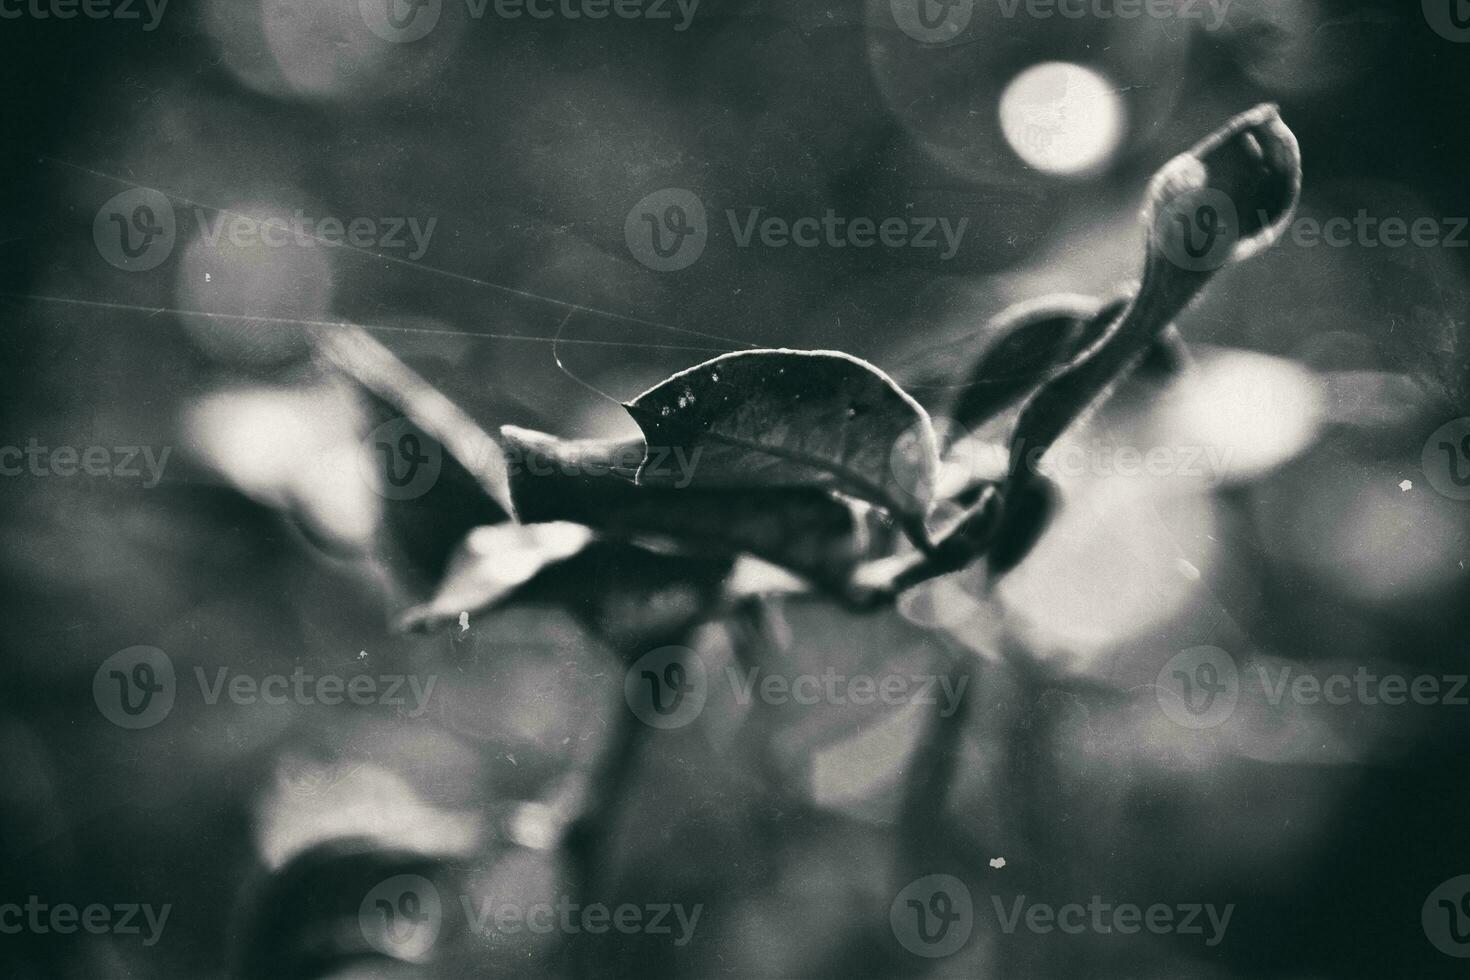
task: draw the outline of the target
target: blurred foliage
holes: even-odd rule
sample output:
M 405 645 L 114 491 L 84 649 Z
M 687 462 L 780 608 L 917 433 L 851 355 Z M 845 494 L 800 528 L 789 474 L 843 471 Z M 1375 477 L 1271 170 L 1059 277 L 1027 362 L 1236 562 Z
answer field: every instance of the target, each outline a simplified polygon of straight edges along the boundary
M 1246 697 L 1226 726 L 1189 732 L 1162 717 L 1151 686 L 1173 654 L 1206 643 L 1263 663 L 1407 673 L 1465 673 L 1466 507 L 1431 490 L 1420 465 L 1426 437 L 1469 407 L 1466 250 L 1277 245 L 1265 259 L 1232 269 L 1176 323 L 1200 362 L 1186 384 L 1140 388 L 1070 437 L 1228 448 L 1230 464 L 1210 484 L 1084 475 L 1060 481 L 1063 505 L 1035 551 L 994 594 L 966 574 L 928 582 L 890 614 L 861 617 L 805 596 L 734 611 L 687 639 L 711 667 L 710 702 L 692 727 L 620 738 L 626 662 L 688 633 L 690 605 L 727 567 L 605 543 L 524 602 L 428 637 L 392 629 L 420 592 L 352 559 L 344 544 L 377 532 L 383 504 L 351 471 L 363 418 L 314 367 L 292 326 L 241 317 L 359 322 L 487 427 L 517 425 L 568 437 L 637 435 L 620 408 L 586 385 L 625 399 L 689 364 L 744 345 L 840 349 L 873 361 L 926 401 L 985 347 L 984 324 L 1015 301 L 1055 291 L 1110 298 L 1137 269 L 1136 203 L 1148 174 L 1241 108 L 1275 99 L 1303 143 L 1306 217 L 1470 215 L 1462 165 L 1466 52 L 1427 29 L 1415 4 L 1239 0 L 1216 33 L 1175 23 L 1005 20 L 981 3 L 963 44 L 926 48 L 893 31 L 885 4 L 838 0 L 705 0 L 688 32 L 642 22 L 475 22 L 454 2 L 424 43 L 391 45 L 368 35 L 349 0 L 202 0 L 168 10 L 156 32 L 102 19 L 5 21 L 3 140 L 4 444 L 175 447 L 160 486 L 103 477 L 0 477 L 6 710 L 0 726 L 3 898 L 174 904 L 168 934 L 153 948 L 125 936 L 0 936 L 0 962 L 10 977 L 481 976 L 1431 977 L 1460 969 L 1426 944 L 1418 919 L 1423 896 L 1470 863 L 1460 833 L 1465 708 L 1303 706 Z M 523 903 L 575 892 L 615 902 L 704 903 L 696 941 L 679 948 L 652 936 L 445 935 L 432 965 L 390 964 L 353 932 L 359 886 L 387 873 L 427 874 L 452 893 Z M 933 964 L 905 953 L 887 927 L 889 901 L 919 871 L 959 874 L 976 894 L 1238 904 L 1227 942 L 1209 949 L 1180 937 L 976 934 L 960 954 Z M 622 237 L 628 208 L 663 187 L 693 187 L 717 214 L 758 205 L 783 214 L 948 213 L 972 218 L 956 259 L 849 249 L 743 250 L 719 234 L 691 269 L 661 276 L 632 261 Z M 121 732 L 92 703 L 93 672 L 112 652 L 141 643 L 167 650 L 181 674 L 349 669 L 437 676 L 433 710 L 180 702 L 163 725 Z M 942 813 L 902 794 L 932 720 L 911 709 L 744 704 L 719 680 L 750 663 L 789 673 L 968 672 L 970 695 L 948 738 L 954 785 Z M 1071 179 L 1029 169 L 1006 142 L 997 108 L 1008 78 L 1051 59 L 1084 63 L 1116 85 L 1125 126 L 1107 165 Z M 390 262 L 363 251 L 213 247 L 197 229 L 194 206 L 258 214 L 436 218 L 423 258 Z M 168 192 L 182 229 L 173 257 L 149 273 L 124 273 L 98 258 L 91 227 L 100 204 L 133 183 Z M 599 767 L 610 755 L 630 760 L 613 801 Z M 411 553 L 394 570 L 439 571 Z

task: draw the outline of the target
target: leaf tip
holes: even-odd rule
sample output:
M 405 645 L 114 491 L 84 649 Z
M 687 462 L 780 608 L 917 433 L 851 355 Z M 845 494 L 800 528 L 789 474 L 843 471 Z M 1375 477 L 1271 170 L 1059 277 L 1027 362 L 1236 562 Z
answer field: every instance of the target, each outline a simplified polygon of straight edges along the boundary
M 1197 145 L 1166 163 L 1150 181 L 1143 216 L 1150 233 L 1150 251 L 1193 271 L 1207 271 L 1252 257 L 1276 244 L 1294 212 L 1301 193 L 1302 163 L 1299 142 L 1274 103 L 1263 103 L 1236 116 Z

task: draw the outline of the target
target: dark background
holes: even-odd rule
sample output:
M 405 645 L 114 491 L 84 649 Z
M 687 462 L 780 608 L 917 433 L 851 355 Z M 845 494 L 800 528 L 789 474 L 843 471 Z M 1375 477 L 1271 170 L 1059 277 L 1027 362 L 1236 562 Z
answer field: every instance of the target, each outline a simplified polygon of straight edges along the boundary
M 448 855 L 458 876 L 525 901 L 566 888 L 558 854 L 511 830 L 527 802 L 556 800 L 605 738 L 621 675 L 607 651 L 567 616 L 512 610 L 462 640 L 391 633 L 391 587 L 313 547 L 281 513 L 293 509 L 350 538 L 367 521 L 308 465 L 333 440 L 331 394 L 312 379 L 292 328 L 180 315 L 179 310 L 360 322 L 486 424 L 520 423 L 568 436 L 628 433 L 622 410 L 569 375 L 625 399 L 672 372 L 740 344 L 847 350 L 911 382 L 964 365 L 974 332 L 1009 303 L 1056 291 L 1109 294 L 1140 267 L 1135 214 L 1149 174 L 1239 110 L 1275 100 L 1303 145 L 1306 215 L 1470 215 L 1464 117 L 1470 50 L 1433 32 L 1417 4 L 1236 0 L 1219 32 L 1147 22 L 1001 20 L 984 1 L 959 44 L 926 48 L 894 30 L 886 5 L 847 0 L 704 0 L 687 32 L 659 22 L 467 21 L 455 2 L 425 42 L 390 46 L 364 31 L 353 2 L 174 1 L 153 33 L 134 22 L 3 20 L 0 210 L 4 443 L 174 446 L 162 485 L 93 478 L 0 477 L 3 673 L 0 900 L 173 902 L 165 939 L 0 936 L 9 977 L 227 977 L 230 948 L 300 944 L 309 914 L 285 915 L 264 938 L 243 925 L 279 855 L 339 832 Z M 1167 496 L 1161 533 L 1129 502 L 1062 526 L 1007 592 L 927 631 L 918 612 L 876 626 L 806 601 L 780 610 L 789 648 L 819 664 L 933 649 L 973 651 L 978 665 L 950 838 L 909 841 L 891 813 L 904 761 L 829 718 L 774 718 L 776 762 L 732 750 L 714 721 L 657 744 L 626 791 L 633 802 L 607 873 L 618 900 L 705 902 L 702 928 L 689 948 L 611 939 L 597 960 L 609 976 L 1446 977 L 1464 969 L 1425 941 L 1419 907 L 1435 885 L 1469 870 L 1464 707 L 1248 710 L 1229 733 L 1174 730 L 1141 689 L 1173 652 L 1206 642 L 1288 663 L 1415 673 L 1463 674 L 1468 505 L 1435 494 L 1419 465 L 1428 434 L 1467 411 L 1467 249 L 1303 248 L 1289 242 L 1220 278 L 1178 325 L 1190 344 L 1260 352 L 1297 379 L 1327 408 L 1291 451 L 1261 448 L 1291 422 L 1279 401 L 1234 435 L 1259 470 L 1200 497 Z M 365 650 L 382 668 L 443 673 L 448 707 L 423 720 L 377 711 L 187 707 L 150 732 L 119 732 L 96 713 L 90 679 L 103 658 L 135 643 L 162 647 L 183 666 L 341 664 Z M 933 870 L 1057 903 L 1102 893 L 1124 902 L 1236 902 L 1227 941 L 1211 950 L 1185 937 L 976 936 L 960 955 L 934 964 L 904 956 L 887 929 L 891 853 L 922 843 Z M 136 184 L 211 207 L 437 219 L 428 253 L 411 263 L 336 248 L 268 257 L 201 252 L 185 205 L 175 253 L 153 272 L 119 272 L 92 247 L 91 221 L 104 200 Z M 1057 59 L 1093 66 L 1115 84 L 1128 120 L 1114 156 L 1094 174 L 1062 178 L 1027 168 L 1001 134 L 995 110 L 1006 81 L 1028 65 Z M 944 214 L 972 218 L 961 254 L 737 249 L 718 211 L 752 205 L 782 214 Z M 709 249 L 690 270 L 659 275 L 629 257 L 622 223 L 637 200 L 666 186 L 694 189 L 712 211 Z M 431 968 L 360 962 L 331 976 L 561 976 L 566 964 L 545 945 L 454 940 Z M 824 800 L 807 775 L 825 765 L 851 793 Z M 1205 575 L 1188 587 L 1175 571 L 1181 554 Z M 329 895 L 329 877 L 292 887 Z

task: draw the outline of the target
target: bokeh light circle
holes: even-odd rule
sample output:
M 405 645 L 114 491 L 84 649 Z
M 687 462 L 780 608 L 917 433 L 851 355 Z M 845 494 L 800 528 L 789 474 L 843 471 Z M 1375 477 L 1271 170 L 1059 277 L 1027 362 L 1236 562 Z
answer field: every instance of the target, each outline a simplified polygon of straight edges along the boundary
M 1015 77 L 1002 92 L 999 108 L 1001 128 L 1010 146 L 1027 165 L 1051 175 L 1082 175 L 1098 170 L 1118 150 L 1124 130 L 1125 114 L 1123 102 L 1108 79 L 1095 70 L 1070 62 L 1046 62 L 1030 67 Z

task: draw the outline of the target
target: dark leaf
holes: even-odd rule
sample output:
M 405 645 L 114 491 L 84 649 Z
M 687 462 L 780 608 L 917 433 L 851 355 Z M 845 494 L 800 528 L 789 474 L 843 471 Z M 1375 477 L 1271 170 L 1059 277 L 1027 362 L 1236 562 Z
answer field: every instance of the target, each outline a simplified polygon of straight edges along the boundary
M 1050 480 L 1038 474 L 1032 480 L 1016 485 L 1007 499 L 1002 522 L 990 543 L 986 558 L 992 576 L 1000 576 L 1011 570 L 1023 560 L 1039 539 L 1057 509 L 1059 497 L 1056 487 Z
M 668 454 L 679 450 L 692 464 L 692 484 L 696 488 L 772 486 L 830 487 L 884 506 L 912 522 L 926 511 L 938 464 L 935 438 L 926 411 L 883 373 L 860 359 L 842 353 L 764 350 L 729 354 L 681 372 L 625 405 L 643 431 L 650 450 L 637 476 L 644 486 L 672 486 L 681 473 L 668 465 Z
M 729 555 L 745 551 L 819 582 L 844 580 L 863 548 L 861 530 L 850 505 L 817 487 L 726 487 L 707 489 L 639 486 L 627 479 L 644 455 L 642 445 L 564 441 L 549 435 L 506 426 L 502 431 L 515 504 L 524 522 L 569 521 L 584 524 L 602 533 L 625 538 L 656 537 Z
M 420 484 L 407 487 L 405 493 L 382 494 L 382 520 L 375 543 L 379 558 L 419 592 L 435 589 L 455 550 L 473 528 L 507 521 L 506 511 L 485 493 L 482 482 L 426 432 L 402 415 L 398 408 L 367 391 L 370 454 L 374 465 L 384 470 L 376 475 L 386 480 L 386 468 L 391 466 L 404 473 L 400 439 L 411 439 L 410 447 L 429 462 L 422 464 L 429 468 Z
M 689 630 L 707 619 L 723 594 L 723 584 L 732 567 L 731 559 L 664 554 L 628 542 L 595 541 L 571 558 L 544 568 L 516 594 L 517 602 L 554 604 L 565 608 L 622 654 L 631 658 L 661 645 L 682 643 Z
M 1081 351 L 1096 340 L 1127 304 L 1125 299 L 1105 304 L 1094 298 L 1066 294 L 1021 304 L 1003 311 L 985 332 L 993 338 L 978 358 L 949 413 L 951 418 L 967 429 L 976 428 L 1003 411 L 1065 367 Z
M 420 377 L 383 346 L 360 329 L 340 327 L 318 329 L 313 336 L 318 350 L 337 368 L 396 409 L 455 458 L 478 483 L 483 493 L 509 517 L 514 517 L 505 463 L 494 439 L 461 409 Z
M 446 902 L 455 894 L 454 875 L 441 860 L 421 853 L 382 849 L 369 839 L 341 838 L 310 848 L 245 891 L 235 924 L 235 969 L 232 975 L 245 980 L 303 980 L 335 974 L 338 970 L 365 960 L 388 964 L 394 945 L 385 939 L 373 943 L 372 915 L 364 916 L 363 908 L 380 892 L 391 897 L 391 884 L 398 880 L 428 883 Z M 443 907 L 440 919 L 446 931 L 453 922 L 453 908 Z
M 453 403 L 362 330 L 335 325 L 311 333 L 319 354 L 331 367 L 350 378 L 362 392 L 368 407 L 366 450 L 373 464 L 384 511 L 378 547 L 381 558 L 419 591 L 432 589 L 442 576 L 456 547 L 473 528 L 511 520 L 514 514 L 503 454 L 494 439 Z

